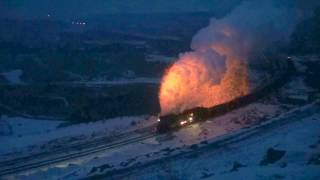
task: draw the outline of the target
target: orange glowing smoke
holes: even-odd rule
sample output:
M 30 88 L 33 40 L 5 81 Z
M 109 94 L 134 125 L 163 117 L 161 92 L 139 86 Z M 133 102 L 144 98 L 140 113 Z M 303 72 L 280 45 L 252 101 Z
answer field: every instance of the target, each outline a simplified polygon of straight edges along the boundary
M 202 81 L 201 77 L 196 77 L 198 73 L 197 71 L 202 71 L 204 75 L 208 70 L 205 65 L 193 59 L 187 59 L 184 63 L 173 64 L 169 69 L 162 81 L 159 97 L 160 98 L 161 114 L 163 115 L 171 113 L 181 113 L 182 111 L 196 107 L 211 107 L 231 100 L 242 95 L 247 94 L 249 90 L 248 85 L 248 76 L 246 66 L 247 65 L 239 63 L 239 61 L 227 61 L 227 71 L 219 84 L 214 84 L 209 81 Z M 185 76 L 187 72 L 189 75 Z
M 180 113 L 185 110 L 197 107 L 210 107 L 227 102 L 235 98 L 243 95 L 249 92 L 247 67 L 245 62 L 225 44 L 214 43 L 209 49 L 203 49 L 182 55 L 178 61 L 168 68 L 162 80 L 159 96 L 161 109 L 161 115 L 165 115 L 171 113 Z M 221 65 L 210 66 L 207 62 L 201 55 L 201 51 L 212 51 L 219 55 L 212 61 L 219 62 L 224 61 L 225 70 L 224 71 Z M 221 31 L 228 37 L 232 36 L 232 31 L 224 29 Z M 226 57 L 224 59 L 220 57 Z
M 247 62 L 248 58 L 261 53 L 265 50 L 267 50 L 275 44 L 281 42 L 286 42 L 297 23 L 299 19 L 296 14 L 296 8 L 300 10 L 300 7 L 288 6 L 279 6 L 279 4 L 269 0 L 257 0 L 253 1 L 247 1 L 233 10 L 230 14 L 221 19 L 212 18 L 208 26 L 202 29 L 193 37 L 191 47 L 193 51 L 182 55 L 167 71 L 162 80 L 159 96 L 161 108 L 161 114 L 165 115 L 169 113 L 179 113 L 185 110 L 197 107 L 209 107 L 226 102 L 245 94 L 248 94 L 250 89 L 249 82 Z

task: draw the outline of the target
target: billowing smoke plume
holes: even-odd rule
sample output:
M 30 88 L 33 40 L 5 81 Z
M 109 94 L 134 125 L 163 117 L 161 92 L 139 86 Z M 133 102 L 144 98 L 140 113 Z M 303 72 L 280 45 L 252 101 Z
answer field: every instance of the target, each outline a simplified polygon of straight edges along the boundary
M 244 58 L 257 48 L 265 48 L 271 45 L 275 42 L 287 40 L 299 19 L 298 9 L 291 6 L 287 7 L 278 3 L 268 0 L 257 0 L 253 1 L 249 1 L 237 8 L 229 15 L 223 19 L 219 20 L 212 18 L 209 26 L 199 31 L 199 32 L 194 38 L 191 46 L 193 50 L 197 51 L 211 48 L 216 45 L 219 46 L 223 46 L 231 50 L 233 52 L 225 52 L 237 57 Z
M 246 1 L 223 19 L 211 19 L 209 26 L 199 31 L 194 37 L 191 46 L 193 51 L 181 54 L 177 62 L 172 65 L 167 71 L 163 78 L 159 95 L 162 115 L 170 113 L 178 113 L 190 108 L 199 107 L 209 107 L 226 102 L 245 94 L 249 93 L 250 89 L 249 76 L 247 66 L 247 61 L 250 55 L 259 52 L 275 43 L 286 41 L 299 19 L 298 9 L 293 6 L 285 6 L 275 0 L 254 0 L 252 1 Z

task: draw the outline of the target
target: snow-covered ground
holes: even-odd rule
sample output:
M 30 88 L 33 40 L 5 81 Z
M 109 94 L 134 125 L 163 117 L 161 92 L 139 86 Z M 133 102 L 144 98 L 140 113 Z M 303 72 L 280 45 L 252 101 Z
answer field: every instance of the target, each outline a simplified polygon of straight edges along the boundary
M 177 58 L 172 57 L 168 57 L 163 55 L 153 54 L 149 54 L 151 55 L 147 55 L 145 59 L 148 62 L 159 62 L 166 63 L 170 63 L 175 62 L 173 61 Z
M 179 153 L 174 150 L 180 150 L 189 149 L 188 146 L 199 143 L 204 142 L 251 125 L 257 122 L 257 121 L 272 117 L 283 112 L 283 109 L 277 105 L 255 103 L 246 107 L 217 118 L 212 121 L 208 121 L 201 124 L 196 124 L 171 134 L 161 135 L 151 138 L 139 143 L 135 143 L 121 147 L 121 149 L 113 149 L 81 158 L 77 158 L 71 161 L 50 166 L 37 171 L 33 171 L 25 173 L 21 176 L 18 175 L 14 177 L 25 178 L 38 178 L 42 179 L 44 176 L 52 178 L 55 177 L 73 179 L 79 176 L 84 177 L 101 173 L 114 169 L 126 167 L 138 162 L 148 161 L 170 155 L 170 152 Z M 75 176 L 68 177 L 68 174 L 71 174 L 75 172 Z M 151 120 L 152 121 L 156 120 L 154 116 Z
M 64 121 L 42 120 L 37 120 L 18 117 L 10 117 L 2 116 L 0 120 L 0 132 L 6 132 L 6 134 L 0 135 L 0 140 L 1 144 L 5 144 L 5 146 L 0 146 L 0 159 L 8 158 L 7 152 L 21 155 L 23 150 L 34 151 L 44 150 L 50 144 L 59 144 L 65 142 L 83 141 L 101 136 L 111 135 L 125 132 L 140 128 L 149 124 L 144 121 L 148 120 L 147 116 L 127 117 L 122 117 L 105 120 L 96 122 L 79 124 L 64 126 Z
M 169 158 L 165 161 L 159 162 L 135 169 L 130 169 L 122 174 L 114 175 L 113 179 L 314 179 L 312 180 L 320 179 L 320 113 L 315 113 L 286 125 L 272 128 L 265 132 L 238 142 L 232 143 L 217 149 L 213 146 L 207 148 L 201 149 L 196 152 L 174 158 Z
M 87 44 L 94 45 L 104 45 L 117 44 L 121 44 L 134 45 L 139 47 L 140 46 L 146 46 L 146 41 L 138 40 L 109 40 L 105 39 L 105 40 L 100 39 L 98 40 L 89 40 L 83 41 Z
M 39 120 L 28 119 L 24 118 L 16 117 L 12 117 L 2 116 L 0 119 L 2 125 L 0 128 L 1 130 L 8 129 L 6 135 L 1 138 L 5 139 L 10 136 L 15 137 L 19 137 L 37 134 L 43 134 L 53 130 L 56 130 L 57 126 L 62 122 L 57 121 Z
M 104 179 L 112 178 L 113 179 L 168 179 L 172 178 L 181 179 L 199 179 L 203 177 L 210 176 L 235 178 L 239 172 L 244 175 L 244 179 L 255 179 L 260 176 L 267 178 L 278 174 L 285 176 L 291 173 L 291 168 L 295 168 L 301 172 L 305 170 L 309 171 L 304 177 L 315 176 L 320 176 L 316 172 L 317 165 L 305 165 L 314 158 L 318 158 L 317 154 L 312 154 L 319 150 L 320 132 L 320 122 L 319 105 L 308 105 L 302 108 L 297 108 L 270 121 L 261 122 L 263 128 L 257 129 L 254 128 L 242 129 L 238 127 L 245 127 L 237 123 L 245 118 L 254 119 L 264 118 L 263 114 L 276 110 L 268 106 L 264 112 L 255 113 L 249 112 L 255 107 L 246 107 L 250 109 L 240 109 L 217 119 L 200 124 L 196 124 L 189 127 L 170 134 L 159 135 L 141 142 L 127 145 L 117 149 L 112 149 L 104 152 L 98 153 L 82 158 L 74 159 L 66 163 L 62 163 L 12 176 L 12 178 L 25 179 L 76 179 L 89 176 L 94 177 L 101 174 Z M 270 148 L 281 151 L 286 151 L 285 155 L 279 162 L 268 165 L 268 158 L 262 164 L 265 154 Z M 285 125 L 281 126 L 267 126 L 271 123 L 285 121 Z M 225 145 L 215 143 L 226 140 L 229 143 Z M 283 174 L 281 169 L 286 170 L 287 174 Z M 295 160 L 303 158 L 303 162 Z M 248 130 L 250 133 L 245 134 Z
M 107 85 L 118 85 L 135 84 L 158 84 L 160 83 L 160 79 L 158 78 L 151 78 L 139 77 L 141 78 L 137 78 L 123 79 L 114 80 L 106 81 L 108 80 L 90 81 L 74 81 L 73 84 L 80 85 L 92 86 Z
M 6 72 L 1 73 L 1 75 L 3 75 L 7 81 L 13 84 L 21 84 L 23 83 L 21 79 L 21 77 L 23 73 L 23 71 L 19 69 L 15 70 L 14 70 Z

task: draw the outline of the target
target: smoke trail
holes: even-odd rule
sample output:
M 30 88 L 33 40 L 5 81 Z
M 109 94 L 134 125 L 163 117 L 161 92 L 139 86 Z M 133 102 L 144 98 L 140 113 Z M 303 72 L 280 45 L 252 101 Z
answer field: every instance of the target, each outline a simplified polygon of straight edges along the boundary
M 191 46 L 194 51 L 210 48 L 216 44 L 221 44 L 232 49 L 232 55 L 240 57 L 244 57 L 250 53 L 250 51 L 254 51 L 256 46 L 260 48 L 265 48 L 278 41 L 284 41 L 288 39 L 295 26 L 300 18 L 299 17 L 298 9 L 293 7 L 287 7 L 269 0 L 262 1 L 249 1 L 237 8 L 228 16 L 220 20 L 213 18 L 210 23 L 209 26 L 201 30 L 195 35 Z
M 286 41 L 300 18 L 297 7 L 290 6 L 284 1 L 261 0 L 254 0 L 252 1 L 247 1 L 238 7 L 230 14 L 222 19 L 218 19 L 212 18 L 209 25 L 205 28 L 200 30 L 194 37 L 191 44 L 192 52 L 181 54 L 177 62 L 170 67 L 164 76 L 162 82 L 159 95 L 161 108 L 161 114 L 176 113 L 195 107 L 209 107 L 226 102 L 245 94 L 249 93 L 250 87 L 249 76 L 247 66 L 249 55 L 260 52 L 276 43 Z

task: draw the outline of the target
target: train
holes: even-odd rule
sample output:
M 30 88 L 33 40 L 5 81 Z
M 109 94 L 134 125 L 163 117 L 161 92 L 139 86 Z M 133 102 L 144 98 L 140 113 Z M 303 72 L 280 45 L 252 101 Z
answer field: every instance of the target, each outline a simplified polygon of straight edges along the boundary
M 206 120 L 210 118 L 214 118 L 220 116 L 238 108 L 246 105 L 253 102 L 278 88 L 287 81 L 291 75 L 295 72 L 295 68 L 293 62 L 289 56 L 283 63 L 277 65 L 277 71 L 270 79 L 265 79 L 263 85 L 256 88 L 250 93 L 246 95 L 236 98 L 228 102 L 208 108 L 202 107 L 197 107 L 190 109 L 186 110 L 179 114 L 171 114 L 163 116 L 158 116 L 157 123 L 156 131 L 159 133 L 165 133 L 169 131 L 176 130 L 180 128 L 197 122 L 201 122 Z

